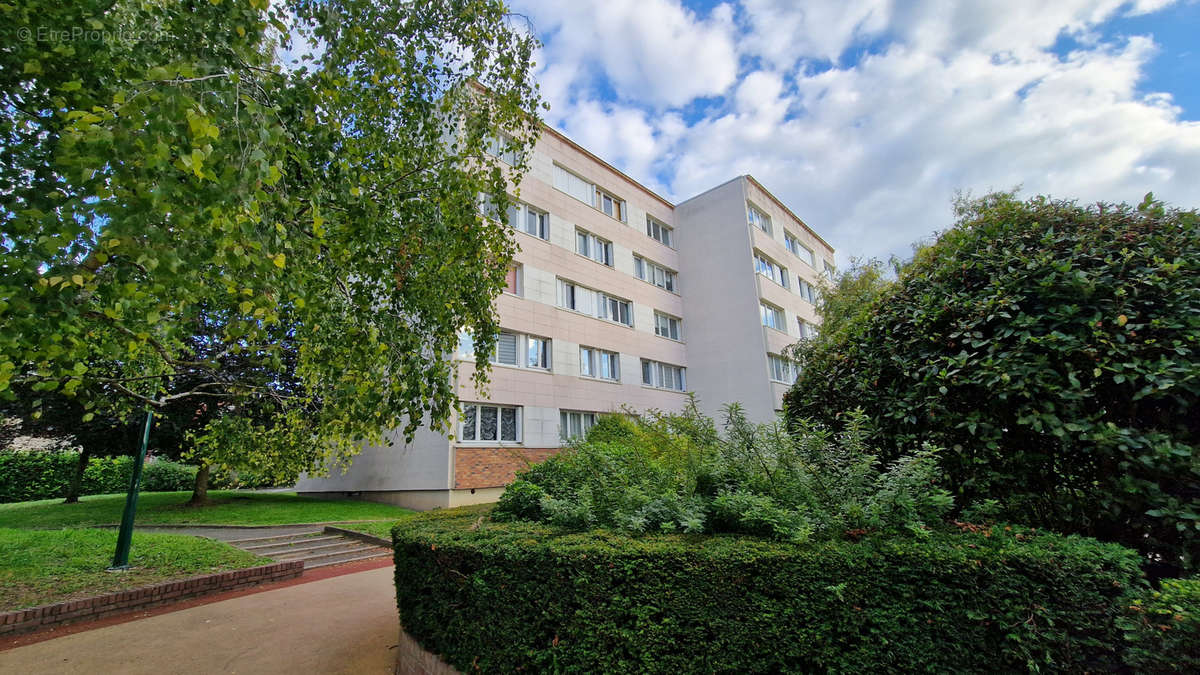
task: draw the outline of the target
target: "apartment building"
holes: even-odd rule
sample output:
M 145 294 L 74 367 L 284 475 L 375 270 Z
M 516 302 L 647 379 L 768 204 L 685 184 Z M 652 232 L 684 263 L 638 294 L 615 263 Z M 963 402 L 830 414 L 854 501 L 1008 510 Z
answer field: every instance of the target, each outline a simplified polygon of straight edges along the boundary
M 695 392 L 705 413 L 716 416 L 725 402 L 740 401 L 751 419 L 765 422 L 774 416 L 795 373 L 781 354 L 786 346 L 811 334 L 818 322 L 814 309 L 819 278 L 832 270 L 834 250 L 751 176 L 741 176 L 676 205 L 667 201 L 548 126 L 536 145 L 517 200 L 506 216 L 520 247 L 505 291 L 495 302 L 502 331 L 492 358 L 491 385 L 477 392 L 470 376 L 476 364 L 469 334 L 460 335 L 458 393 L 463 402 L 449 435 L 423 427 L 410 444 L 395 436 L 392 447 L 366 447 L 345 474 L 302 480 L 297 489 L 303 493 L 361 498 L 421 509 L 494 501 L 519 469 L 555 454 L 566 440 L 585 433 L 600 414 L 626 409 L 675 411 Z

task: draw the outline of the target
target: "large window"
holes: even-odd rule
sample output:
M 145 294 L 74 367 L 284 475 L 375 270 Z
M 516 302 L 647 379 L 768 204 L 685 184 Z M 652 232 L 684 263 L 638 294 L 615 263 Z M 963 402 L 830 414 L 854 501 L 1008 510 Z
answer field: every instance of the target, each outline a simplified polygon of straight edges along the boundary
M 785 232 L 785 245 L 788 250 L 815 268 L 815 256 L 813 250 L 803 244 L 791 233 Z
M 576 234 L 576 251 L 580 254 L 602 264 L 613 267 L 613 247 L 612 243 L 586 231 L 577 229 Z
M 629 301 L 618 298 L 580 286 L 572 282 L 558 279 L 558 303 L 561 307 L 629 326 L 633 325 L 631 305 Z
M 593 204 L 593 187 L 591 183 L 559 166 L 555 165 L 554 170 L 554 183 L 556 188 L 589 205 Z
M 552 344 L 550 339 L 507 332 L 501 332 L 497 337 L 497 342 L 490 359 L 492 363 L 512 366 L 543 369 L 549 369 L 551 365 Z M 467 348 L 472 354 L 474 348 L 470 335 L 466 333 L 460 333 L 460 354 Z
M 787 384 L 794 384 L 796 375 L 795 369 L 791 361 L 783 357 L 773 354 L 768 354 L 768 359 L 770 371 L 770 378 L 775 381 Z
M 673 232 L 673 228 L 647 215 L 646 231 L 647 235 L 659 242 L 670 247 L 674 247 Z
M 640 279 L 672 292 L 676 292 L 676 272 L 638 256 L 634 256 L 635 275 Z
M 762 325 L 785 332 L 787 331 L 783 310 L 767 303 L 760 303 L 762 321 Z
M 490 137 L 486 139 L 486 151 L 509 165 L 517 165 L 519 157 L 513 147 L 513 142 L 511 138 L 503 134 L 498 137 Z
M 680 391 L 684 391 L 686 387 L 685 376 L 685 368 L 644 359 L 641 361 L 642 371 L 642 380 L 644 385 L 659 388 Z
M 482 404 L 463 404 L 459 437 L 460 441 L 481 442 L 520 442 L 521 432 L 520 408 L 511 406 L 501 406 Z
M 769 235 L 773 233 L 770 217 L 753 205 L 747 204 L 747 210 L 748 222 L 752 225 L 758 228 Z
M 570 411 L 562 410 L 560 414 L 560 438 L 565 441 L 585 436 L 590 429 L 595 425 L 597 414 L 592 412 Z
M 595 200 L 592 204 L 607 215 L 623 222 L 627 222 L 627 215 L 625 202 L 596 186 L 595 191 Z
M 549 215 L 545 212 L 523 203 L 518 202 L 509 205 L 507 212 L 508 224 L 515 229 L 525 232 L 533 236 L 548 240 L 549 234 Z
M 677 318 L 666 315 L 659 312 L 655 312 L 655 331 L 656 335 L 676 340 L 681 340 L 681 331 L 680 327 L 681 321 Z
M 813 286 L 808 282 L 802 279 L 798 279 L 797 290 L 801 297 L 811 303 L 817 303 L 817 295 Z
M 818 331 L 815 325 L 806 321 L 802 318 L 798 318 L 798 323 L 799 335 L 801 339 L 811 339 L 817 337 Z
M 620 381 L 619 353 L 588 347 L 580 347 L 580 372 L 582 376 L 615 381 Z
M 755 268 L 757 273 L 768 278 L 785 288 L 789 288 L 789 280 L 787 270 L 762 254 L 755 251 L 754 258 Z

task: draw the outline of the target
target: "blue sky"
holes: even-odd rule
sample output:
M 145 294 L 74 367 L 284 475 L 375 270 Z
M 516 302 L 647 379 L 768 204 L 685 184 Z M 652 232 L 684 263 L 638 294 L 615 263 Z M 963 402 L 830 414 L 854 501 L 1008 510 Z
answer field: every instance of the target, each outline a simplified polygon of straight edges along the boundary
M 911 244 L 951 224 L 950 202 L 958 190 L 975 194 L 1022 185 L 1022 191 L 1090 201 L 1139 201 L 1148 190 L 1178 206 L 1200 207 L 1200 46 L 1200 3 L 1165 0 L 1014 0 L 973 3 L 919 0 L 747 0 L 682 3 L 678 0 L 513 0 L 514 9 L 528 16 L 545 44 L 539 56 L 539 80 L 552 107 L 546 121 L 661 194 L 678 201 L 742 173 L 752 173 L 839 250 L 839 259 L 907 255 Z

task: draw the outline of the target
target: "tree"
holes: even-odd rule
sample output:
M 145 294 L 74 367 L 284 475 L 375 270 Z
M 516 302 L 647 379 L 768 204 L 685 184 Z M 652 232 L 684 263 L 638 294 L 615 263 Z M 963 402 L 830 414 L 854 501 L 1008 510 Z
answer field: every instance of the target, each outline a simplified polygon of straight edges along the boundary
M 876 424 L 874 439 L 894 457 L 927 442 L 945 448 L 942 461 L 962 505 L 987 503 L 1007 519 L 1110 539 L 1141 550 L 1158 573 L 1175 573 L 1197 565 L 1200 542 L 1200 341 L 1200 225 L 1196 211 L 1168 210 L 1150 197 L 1140 206 L 1100 204 L 1089 207 L 1040 197 L 1022 202 L 1009 193 L 958 202 L 958 224 L 919 252 L 893 283 L 862 282 L 872 288 L 861 308 L 835 329 L 796 349 L 801 374 L 784 401 L 789 416 L 838 426 L 841 412 L 861 408 Z M 863 284 L 844 279 L 825 304 L 838 307 Z
M 498 328 L 491 304 L 502 288 L 515 244 L 498 221 L 540 125 L 530 59 L 535 43 L 496 0 L 422 0 L 394 4 L 364 0 L 194 2 L 35 2 L 0 5 L 0 18 L 24 39 L 0 49 L 0 393 L 10 398 L 14 387 L 75 398 L 87 423 L 100 414 L 126 419 L 146 408 L 161 410 L 185 401 L 192 410 L 223 411 L 194 435 L 199 455 L 213 463 L 245 461 L 260 467 L 307 468 L 347 462 L 363 441 L 380 442 L 389 427 L 412 434 L 421 423 L 444 425 L 456 404 L 451 357 L 460 328 L 472 330 L 479 356 L 491 350 Z M 507 167 L 485 150 L 498 144 L 518 159 Z M 282 65 L 275 56 L 278 46 L 310 56 Z M 299 386 L 282 387 L 271 373 L 291 372 Z M 239 414 L 260 405 L 266 414 Z

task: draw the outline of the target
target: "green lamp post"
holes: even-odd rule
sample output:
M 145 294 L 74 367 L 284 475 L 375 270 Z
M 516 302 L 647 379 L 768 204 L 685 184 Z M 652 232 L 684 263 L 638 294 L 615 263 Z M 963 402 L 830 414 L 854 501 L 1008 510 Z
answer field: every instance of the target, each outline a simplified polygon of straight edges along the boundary
M 129 555 L 141 477 L 153 416 L 153 411 L 147 411 L 146 419 L 140 449 L 135 461 L 132 472 L 112 566 L 107 569 L 111 570 L 123 570 L 129 568 Z

